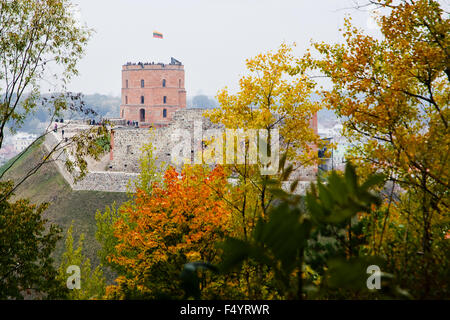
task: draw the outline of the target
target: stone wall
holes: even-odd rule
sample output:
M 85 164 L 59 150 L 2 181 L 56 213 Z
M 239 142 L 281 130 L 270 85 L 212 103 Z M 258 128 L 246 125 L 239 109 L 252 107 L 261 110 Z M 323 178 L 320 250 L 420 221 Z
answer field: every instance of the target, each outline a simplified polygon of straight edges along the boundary
M 142 154 L 142 147 L 146 144 L 151 143 L 155 150 L 154 156 L 157 156 L 157 163 L 162 162 L 173 165 L 178 168 L 182 167 L 172 162 L 172 155 L 175 145 L 179 145 L 181 140 L 179 136 L 175 135 L 179 129 L 185 130 L 186 134 L 190 135 L 190 157 L 191 163 L 194 163 L 194 154 L 198 154 L 202 149 L 202 140 L 208 140 L 206 130 L 213 129 L 224 130 L 224 126 L 211 123 L 209 119 L 203 117 L 204 109 L 183 109 L 176 112 L 170 125 L 166 127 L 149 129 L 145 128 L 119 127 L 113 129 L 110 170 L 114 171 L 139 172 L 139 159 Z M 298 179 L 308 181 L 314 180 L 316 175 L 316 171 L 314 167 L 298 168 L 291 176 L 290 179 Z M 194 133 L 195 122 L 202 124 L 202 132 L 203 136 L 197 137 Z M 176 155 L 182 158 L 182 153 Z
M 84 179 L 78 182 L 73 186 L 73 190 L 90 190 L 95 191 L 118 192 L 127 192 L 128 190 L 127 186 L 130 185 L 130 191 L 134 191 L 133 181 L 140 175 L 136 173 L 116 172 L 103 172 L 99 171 L 97 172 L 89 172 Z
M 204 109 L 183 109 L 176 112 L 169 126 L 160 128 L 148 129 L 116 125 L 112 130 L 110 159 L 107 171 L 97 171 L 92 168 L 84 179 L 75 184 L 72 176 L 65 168 L 64 163 L 70 155 L 66 153 L 58 154 L 58 158 L 54 154 L 54 159 L 58 169 L 74 190 L 84 190 L 118 192 L 126 192 L 128 183 L 139 176 L 139 159 L 142 154 L 142 149 L 145 144 L 151 142 L 154 148 L 158 163 L 162 162 L 173 165 L 172 154 L 175 145 L 179 145 L 181 139 L 173 139 L 172 135 L 176 134 L 179 129 L 183 130 L 189 141 L 188 152 L 192 164 L 194 160 L 194 150 L 202 151 L 202 140 L 208 138 L 194 135 L 195 123 L 201 123 L 203 135 L 210 129 L 224 129 L 222 125 L 213 124 L 202 116 Z M 310 181 L 315 179 L 315 173 L 314 168 L 301 168 L 290 177 L 302 180 L 298 185 L 296 193 L 303 194 Z M 44 145 L 49 151 L 57 144 L 61 142 L 61 135 L 59 131 L 57 133 L 51 132 L 47 136 Z M 80 123 L 67 124 L 65 136 L 69 137 L 90 127 Z M 287 191 L 290 183 L 286 182 L 283 186 Z M 175 165 L 179 170 L 181 165 Z
M 81 180 L 75 183 L 72 174 L 68 172 L 64 165 L 66 161 L 71 156 L 65 152 L 57 152 L 52 154 L 52 158 L 59 171 L 73 190 L 80 190 L 114 192 L 128 192 L 127 186 L 130 182 L 131 191 L 133 191 L 132 182 L 138 177 L 138 173 L 120 172 L 91 171 Z M 45 137 L 44 146 L 49 153 L 60 141 L 57 134 L 53 132 L 49 132 Z
M 111 151 L 112 154 L 111 159 L 110 170 L 114 171 L 139 172 L 139 159 L 142 154 L 142 149 L 145 144 L 151 143 L 155 150 L 155 154 L 157 158 L 157 163 L 164 162 L 167 164 L 175 164 L 171 161 L 173 149 L 175 145 L 180 143 L 181 137 L 172 139 L 172 135 L 177 134 L 177 130 L 185 130 L 189 133 L 191 140 L 191 160 L 193 163 L 194 147 L 201 145 L 201 139 L 194 139 L 194 125 L 196 121 L 202 123 L 202 128 L 203 132 L 210 129 L 218 129 L 223 127 L 220 125 L 213 124 L 201 114 L 206 110 L 200 109 L 182 109 L 175 113 L 171 123 L 167 127 L 155 128 L 151 129 L 145 128 L 140 128 L 120 127 L 113 129 L 112 138 L 113 143 Z

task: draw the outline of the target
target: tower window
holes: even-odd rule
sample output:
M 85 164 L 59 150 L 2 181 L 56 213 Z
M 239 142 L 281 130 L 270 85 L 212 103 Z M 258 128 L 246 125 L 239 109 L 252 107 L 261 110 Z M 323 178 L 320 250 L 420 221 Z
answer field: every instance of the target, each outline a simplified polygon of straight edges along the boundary
M 141 104 L 144 104 L 144 96 L 141 96 Z
M 167 116 L 167 110 L 165 109 L 163 109 L 163 118 L 166 118 Z
M 141 83 L 141 88 L 144 88 L 144 81 L 142 78 Z
M 181 79 L 179 79 L 179 88 L 181 88 Z
M 166 81 L 164 78 L 162 81 L 162 86 L 165 87 L 166 87 Z
M 128 98 L 129 97 L 125 96 L 125 104 L 128 104 Z
M 128 88 L 128 80 L 126 80 L 126 88 Z
M 163 102 L 165 105 L 167 101 L 167 97 L 165 95 L 163 98 Z

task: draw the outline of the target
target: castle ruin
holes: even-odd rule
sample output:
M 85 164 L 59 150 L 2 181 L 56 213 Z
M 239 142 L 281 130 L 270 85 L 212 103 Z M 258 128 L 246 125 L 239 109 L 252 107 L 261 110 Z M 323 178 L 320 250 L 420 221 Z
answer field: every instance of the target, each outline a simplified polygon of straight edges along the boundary
M 205 109 L 186 109 L 186 92 L 184 88 L 184 65 L 172 57 L 170 64 L 154 63 L 128 63 L 122 66 L 122 103 L 120 107 L 120 118 L 109 119 L 112 125 L 111 129 L 110 152 L 98 161 L 88 160 L 89 174 L 81 181 L 75 182 L 64 167 L 64 158 L 54 159 L 59 170 L 74 190 L 91 190 L 125 192 L 130 181 L 135 180 L 139 174 L 139 160 L 142 154 L 142 146 L 151 143 L 158 163 L 163 162 L 172 165 L 171 158 L 174 147 L 178 142 L 173 140 L 173 134 L 178 130 L 182 130 L 194 137 L 191 142 L 191 163 L 193 163 L 195 150 L 201 150 L 205 137 L 196 137 L 194 130 L 195 123 L 202 123 L 202 130 L 217 129 L 225 129 L 222 124 L 214 124 L 207 118 L 203 116 Z M 292 178 L 301 180 L 295 192 L 302 194 L 311 181 L 315 179 L 317 167 L 297 168 Z M 65 137 L 69 138 L 90 126 L 89 122 L 77 121 L 72 121 L 65 124 Z M 50 151 L 61 139 L 61 135 L 51 132 L 45 141 L 44 146 Z M 317 132 L 317 116 L 310 120 L 312 128 Z

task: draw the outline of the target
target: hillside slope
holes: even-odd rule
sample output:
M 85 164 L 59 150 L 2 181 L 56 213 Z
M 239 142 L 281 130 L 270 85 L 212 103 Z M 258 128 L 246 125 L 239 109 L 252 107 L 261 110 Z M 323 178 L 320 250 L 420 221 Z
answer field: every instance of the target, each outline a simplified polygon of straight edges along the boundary
M 97 256 L 97 252 L 99 245 L 95 238 L 96 225 L 95 220 L 95 214 L 97 210 L 104 210 L 106 206 L 111 205 L 114 201 L 119 204 L 127 200 L 127 195 L 122 193 L 91 191 L 73 191 L 69 185 L 58 171 L 56 165 L 50 163 L 43 166 L 17 189 L 14 198 L 29 198 L 32 203 L 38 204 L 49 201 L 50 205 L 43 215 L 51 222 L 58 224 L 63 230 L 64 236 L 72 221 L 74 226 L 74 238 L 77 243 L 80 234 L 85 233 L 84 250 L 85 255 L 89 257 L 93 265 L 97 265 L 99 260 Z M 3 179 L 12 179 L 17 182 L 20 179 L 42 159 L 45 153 L 43 146 L 39 143 L 31 148 L 24 154 L 20 158 L 6 173 Z M 64 239 L 59 241 L 56 250 L 56 260 L 58 261 L 64 249 Z M 7 162 L 0 170 L 1 173 L 12 162 Z

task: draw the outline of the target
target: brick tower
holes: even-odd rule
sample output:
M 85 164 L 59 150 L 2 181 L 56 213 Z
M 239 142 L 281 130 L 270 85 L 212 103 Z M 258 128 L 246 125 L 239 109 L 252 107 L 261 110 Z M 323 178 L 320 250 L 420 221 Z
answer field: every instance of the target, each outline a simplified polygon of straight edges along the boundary
M 184 86 L 185 78 L 184 65 L 172 57 L 170 64 L 157 63 L 128 63 L 122 66 L 122 103 L 120 107 L 120 117 L 128 121 L 137 121 L 140 127 L 161 127 L 166 125 L 170 122 L 175 111 L 186 107 L 186 92 Z

